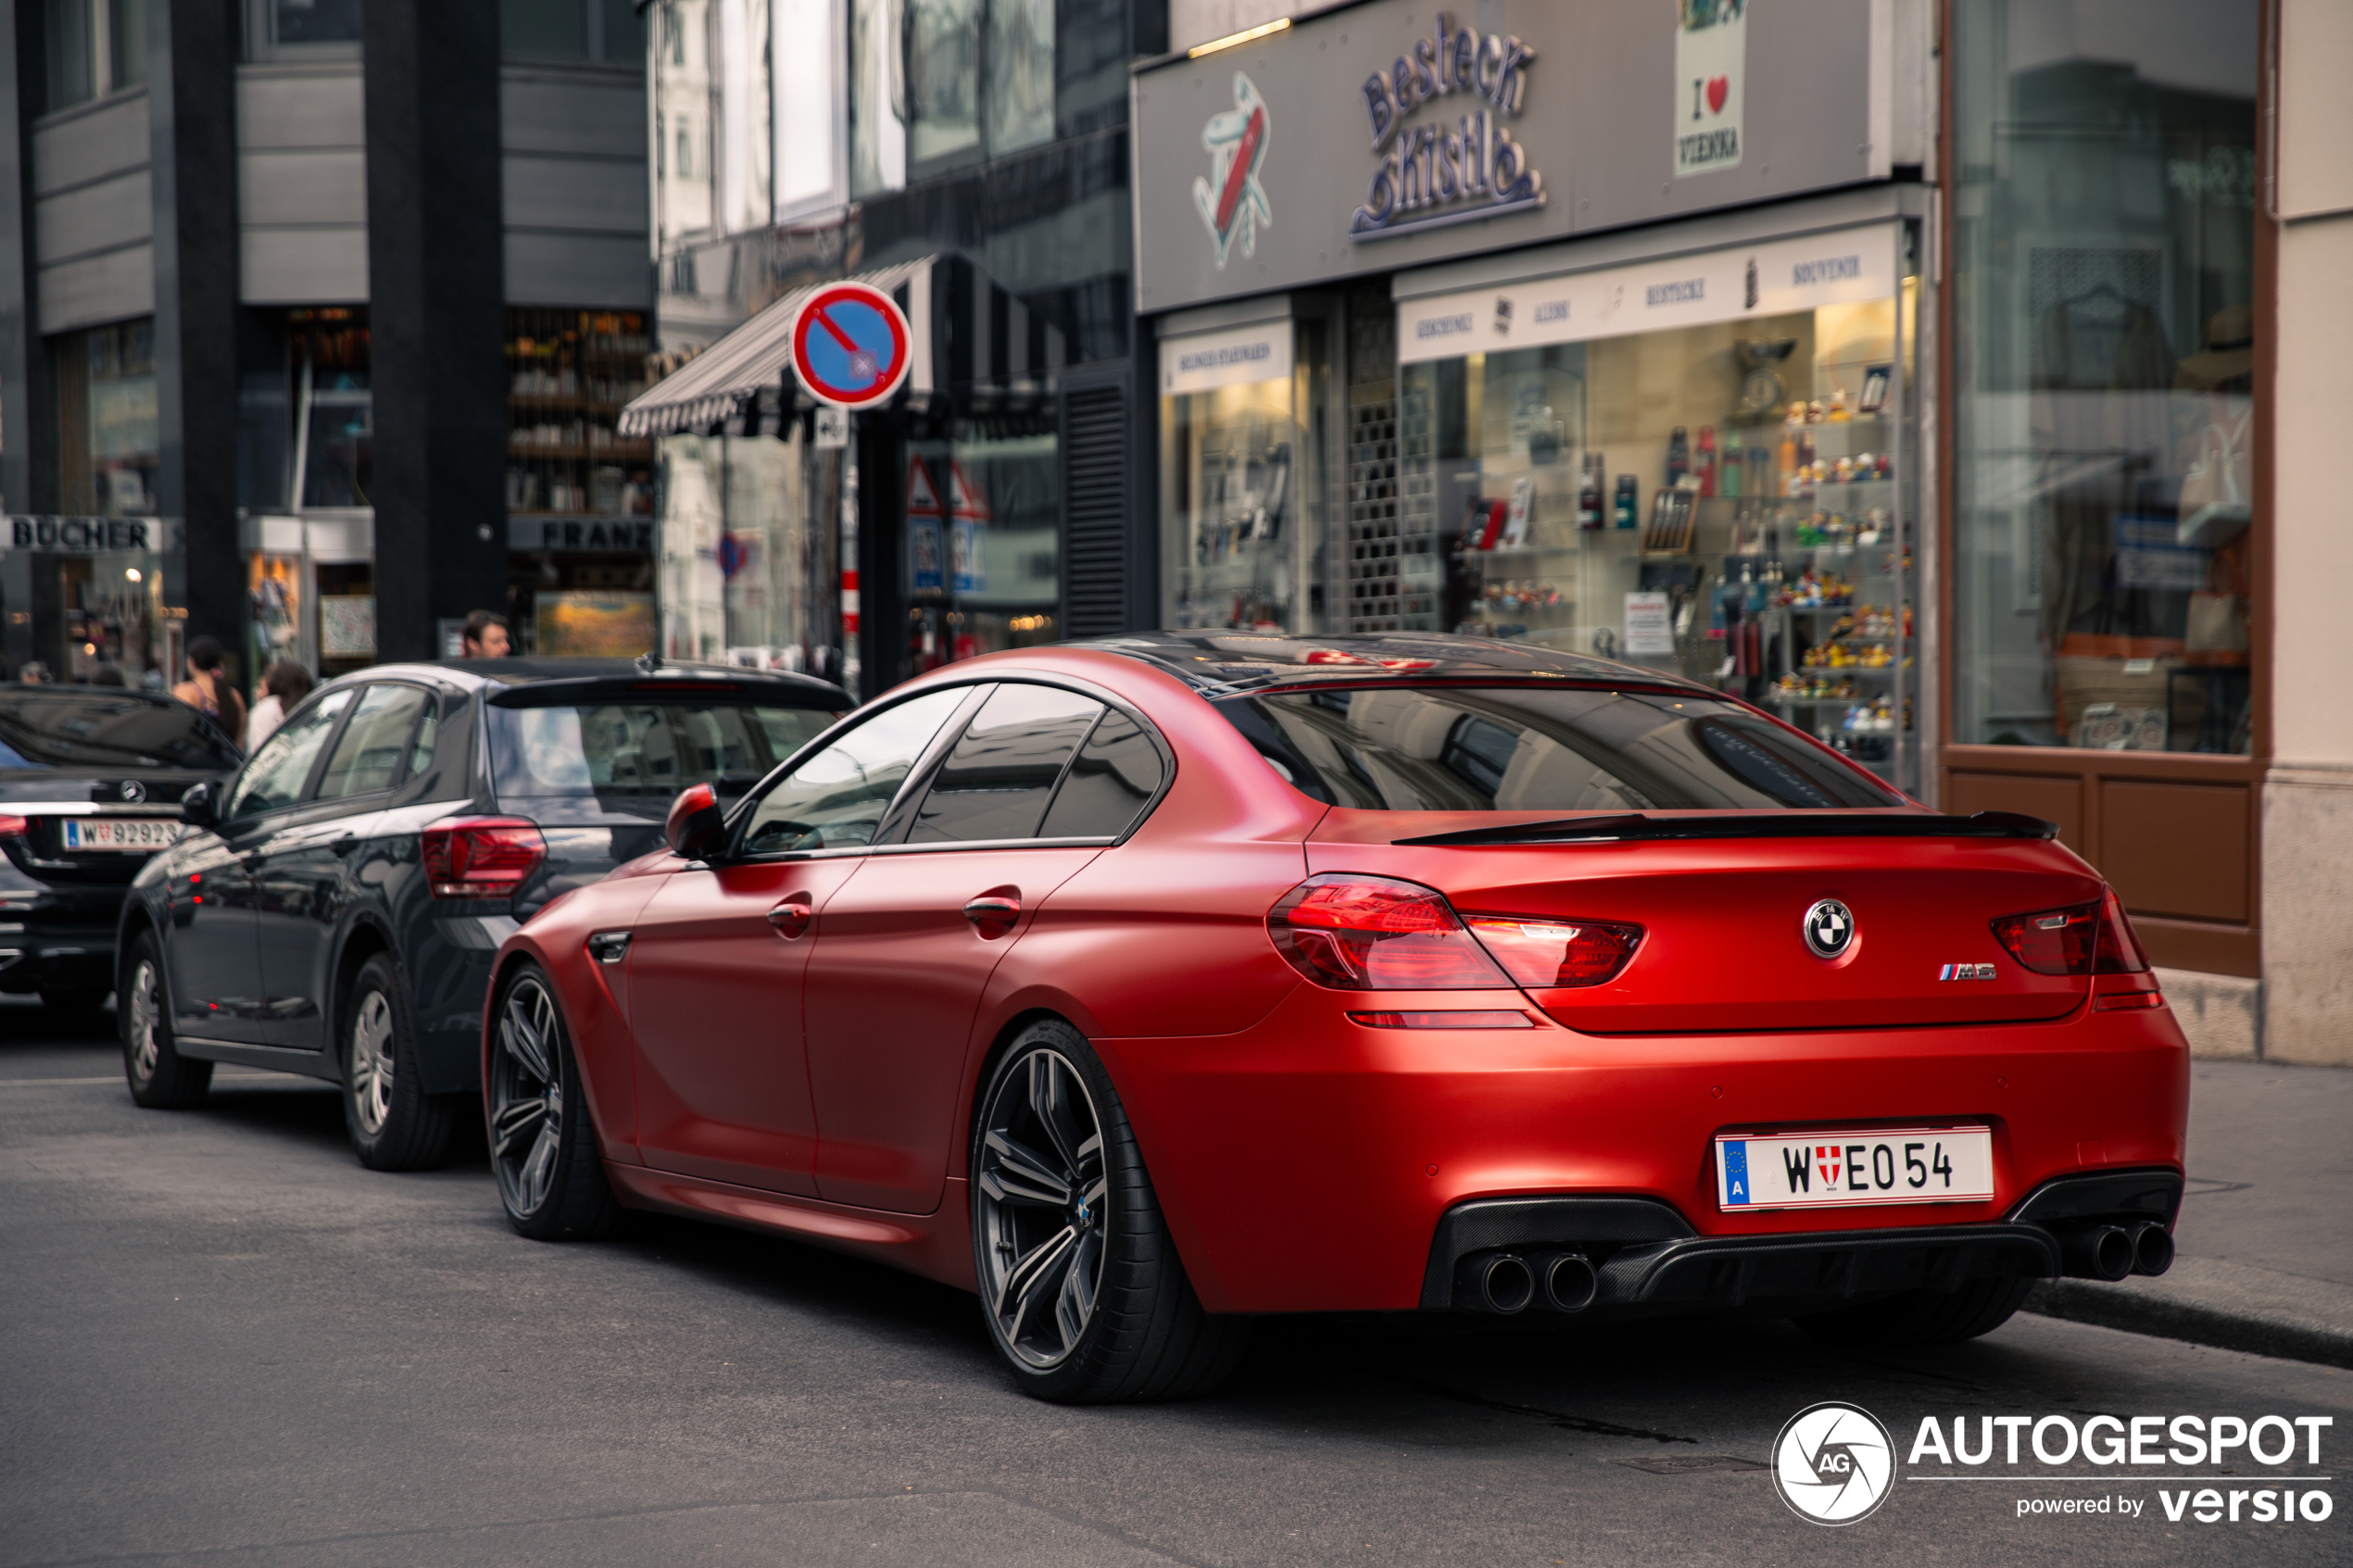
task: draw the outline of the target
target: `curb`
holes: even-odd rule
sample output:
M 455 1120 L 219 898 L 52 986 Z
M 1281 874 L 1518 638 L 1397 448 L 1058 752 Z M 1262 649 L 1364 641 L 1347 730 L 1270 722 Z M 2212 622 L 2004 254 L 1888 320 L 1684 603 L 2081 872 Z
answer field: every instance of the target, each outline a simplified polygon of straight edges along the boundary
M 2353 1369 L 2353 1332 L 2276 1315 L 2232 1310 L 2090 1282 L 2060 1280 L 2039 1283 L 2028 1295 L 2022 1310 L 2045 1316 L 2259 1355 Z

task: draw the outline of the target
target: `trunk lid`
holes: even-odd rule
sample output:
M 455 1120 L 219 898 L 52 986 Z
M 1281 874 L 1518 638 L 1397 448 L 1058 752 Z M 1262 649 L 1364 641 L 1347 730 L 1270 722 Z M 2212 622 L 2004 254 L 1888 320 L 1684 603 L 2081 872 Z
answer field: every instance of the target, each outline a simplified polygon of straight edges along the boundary
M 1307 844 L 1310 872 L 1352 872 L 1404 879 L 1441 890 L 1460 914 L 1636 922 L 1644 933 L 1633 958 L 1613 980 L 1594 986 L 1528 989 L 1540 1007 L 1567 1027 L 1595 1034 L 1713 1033 L 2032 1022 L 2065 1016 L 2084 1002 L 2091 977 L 2034 974 L 2013 959 L 1992 935 L 1992 922 L 2007 916 L 2090 903 L 2100 897 L 2100 880 L 2070 850 L 2032 837 L 1856 835 L 1793 836 L 1791 811 L 1758 820 L 1753 837 L 1716 816 L 1706 838 L 1570 838 L 1552 843 L 1397 843 L 1508 825 L 1496 812 L 1332 810 Z M 1809 909 L 1827 898 L 1852 912 L 1853 935 L 1844 953 L 1825 960 L 1808 948 L 1802 928 Z

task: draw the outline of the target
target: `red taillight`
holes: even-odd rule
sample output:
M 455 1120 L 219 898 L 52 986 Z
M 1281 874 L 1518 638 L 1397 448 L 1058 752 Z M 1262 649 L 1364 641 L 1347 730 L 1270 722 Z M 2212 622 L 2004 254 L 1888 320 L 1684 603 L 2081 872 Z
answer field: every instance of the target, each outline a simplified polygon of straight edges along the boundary
M 2145 973 L 2150 968 L 2146 957 L 2112 888 L 2104 890 L 2103 911 L 2094 968 L 2095 973 Z
M 1568 922 L 1504 916 L 1472 915 L 1465 918 L 1475 935 L 1520 985 L 1548 988 L 1590 986 L 1609 981 L 1624 969 L 1642 938 L 1642 927 L 1634 924 L 1589 921 Z
M 2048 975 L 2084 975 L 2091 972 L 2101 905 L 2093 903 L 2002 918 L 1992 922 L 1992 930 L 1998 942 L 2023 966 L 2032 972 Z
M 434 898 L 509 898 L 546 858 L 546 845 L 537 825 L 524 820 L 484 817 L 449 819 L 427 826 L 422 833 L 423 864 Z
M 1355 990 L 1504 989 L 1513 984 L 1461 923 L 1441 894 L 1419 884 L 1385 878 L 1330 872 L 1302 883 L 1269 910 L 1267 924 L 1276 947 L 1294 968 L 1321 985 Z
M 27 818 L 18 815 L 0 815 L 0 838 L 20 837 L 29 836 L 31 825 Z
M 2147 960 L 2111 888 L 2103 890 L 2101 901 L 1999 919 L 1992 923 L 1993 935 L 2010 954 L 2032 972 L 2050 975 L 2084 975 L 2094 973 L 2136 973 L 2147 972 Z

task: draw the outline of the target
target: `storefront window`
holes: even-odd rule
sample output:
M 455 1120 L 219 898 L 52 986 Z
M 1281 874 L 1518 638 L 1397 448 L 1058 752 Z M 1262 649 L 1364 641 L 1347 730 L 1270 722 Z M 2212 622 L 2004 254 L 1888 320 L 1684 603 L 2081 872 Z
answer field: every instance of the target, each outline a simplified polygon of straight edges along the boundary
M 950 439 L 916 441 L 909 448 L 904 493 L 907 532 L 902 552 L 909 620 L 905 673 L 911 675 L 979 654 L 1055 641 L 1060 585 L 1058 439 L 1052 416 L 1042 413 L 1007 413 L 981 421 L 956 421 Z
M 1052 0 L 992 0 L 988 16 L 989 145 L 994 153 L 1001 154 L 1052 140 L 1055 128 L 1055 6 Z
M 1918 782 L 1913 719 L 1913 588 L 1902 395 L 1908 321 L 1896 229 L 1878 228 L 1482 294 L 1407 302 L 1401 314 L 1398 428 L 1399 537 L 1435 537 L 1443 577 L 1428 628 L 1514 640 L 1667 670 L 1758 703 L 1908 788 Z M 1696 324 L 1545 344 L 1587 320 L 1608 332 L 1613 300 Z M 1431 345 L 1464 337 L 1540 342 L 1441 358 Z
M 2248 621 L 2259 6 L 2252 0 L 2156 0 L 2128 7 L 2085 0 L 1971 0 L 1956 7 L 1956 473 L 1953 737 L 1958 743 L 2243 753 L 2252 746 Z
M 1255 327 L 1175 336 L 1163 340 L 1161 419 L 1164 614 L 1169 626 L 1312 633 L 1332 628 L 1325 523 L 1324 449 L 1328 437 L 1329 367 L 1327 321 L 1284 320 Z
M 770 669 L 812 670 L 813 652 L 834 641 L 824 630 L 832 611 L 825 580 L 830 531 L 812 524 L 823 511 L 819 477 L 809 472 L 810 444 L 798 423 L 787 437 L 669 435 L 659 443 L 662 473 L 658 571 L 663 656 Z M 648 632 L 653 598 L 648 595 Z
M 66 511 L 82 516 L 128 517 L 151 516 L 156 510 L 154 487 L 158 462 L 157 394 L 151 319 L 63 335 L 53 345 L 57 378 L 60 480 Z
M 348 508 L 372 506 L 372 401 L 370 333 L 364 308 L 325 307 L 288 312 L 297 420 L 293 464 L 300 481 L 296 506 L 306 508 Z

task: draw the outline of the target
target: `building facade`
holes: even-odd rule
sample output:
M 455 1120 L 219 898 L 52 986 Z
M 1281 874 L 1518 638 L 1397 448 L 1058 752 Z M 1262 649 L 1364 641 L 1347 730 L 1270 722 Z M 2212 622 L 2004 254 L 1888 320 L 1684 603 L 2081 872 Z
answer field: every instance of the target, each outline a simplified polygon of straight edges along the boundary
M 188 637 L 220 637 L 248 684 L 277 657 L 332 674 L 383 657 L 434 657 L 469 609 L 509 609 L 527 647 L 602 651 L 652 642 L 651 452 L 614 436 L 618 408 L 643 385 L 651 342 L 642 26 L 629 0 L 515 0 L 362 6 L 358 0 L 50 0 L 13 6 L 0 137 L 17 194 L 0 222 L 0 496 L 11 517 L 0 557 L 8 665 L 39 660 L 59 678 L 174 679 Z
M 2353 1060 L 2336 961 L 2353 935 L 2335 902 L 2348 751 L 2326 696 L 2277 683 L 2291 646 L 2317 646 L 2334 556 L 2317 433 L 2346 399 L 2323 370 L 2345 315 L 2322 281 L 2343 256 L 2325 69 L 2347 45 L 2333 7 L 2249 0 L 2113 6 L 2103 0 L 1853 0 L 1433 9 L 1382 0 L 1298 14 L 1241 0 L 1176 4 L 1169 55 L 1135 71 L 1139 400 L 1158 405 L 1140 451 L 1151 619 L 1254 636 L 1471 631 L 1671 668 L 1755 700 L 1945 810 L 2019 809 L 2046 818 L 2116 885 L 2202 1051 Z
M 661 349 L 675 370 L 630 410 L 623 431 L 655 442 L 660 471 L 659 581 L 665 654 L 824 671 L 867 696 L 937 664 L 994 649 L 1124 629 L 1147 612 L 1126 591 L 1134 422 L 1127 67 L 1165 46 L 1161 8 L 1109 0 L 662 0 L 650 6 L 649 140 Z M 913 373 L 888 406 L 840 419 L 824 415 L 786 368 L 786 329 L 813 289 L 844 278 L 872 282 L 895 296 L 915 333 Z

